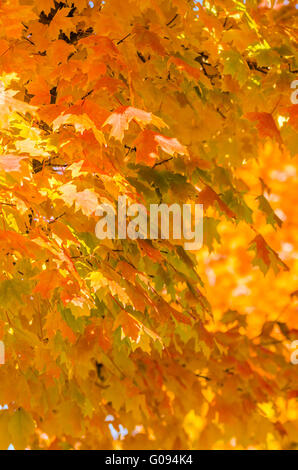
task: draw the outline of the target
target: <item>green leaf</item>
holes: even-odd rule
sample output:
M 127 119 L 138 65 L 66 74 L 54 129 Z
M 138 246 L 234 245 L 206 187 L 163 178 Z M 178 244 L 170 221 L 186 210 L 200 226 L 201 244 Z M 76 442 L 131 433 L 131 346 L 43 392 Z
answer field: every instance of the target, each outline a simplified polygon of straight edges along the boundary
M 240 84 L 244 84 L 248 77 L 249 70 L 243 59 L 241 54 L 237 51 L 225 51 L 221 54 L 224 60 L 224 75 L 230 75 L 234 78 L 240 82 Z
M 12 416 L 9 421 L 8 428 L 12 443 L 16 450 L 24 450 L 28 444 L 29 438 L 34 432 L 35 427 L 34 422 L 30 414 L 26 412 L 23 408 L 19 408 Z
M 271 207 L 267 199 L 262 195 L 261 195 L 256 198 L 258 200 L 259 204 L 259 209 L 267 215 L 266 219 L 268 224 L 270 224 L 274 227 L 276 223 L 280 228 L 282 224 L 282 221 L 275 213 Z

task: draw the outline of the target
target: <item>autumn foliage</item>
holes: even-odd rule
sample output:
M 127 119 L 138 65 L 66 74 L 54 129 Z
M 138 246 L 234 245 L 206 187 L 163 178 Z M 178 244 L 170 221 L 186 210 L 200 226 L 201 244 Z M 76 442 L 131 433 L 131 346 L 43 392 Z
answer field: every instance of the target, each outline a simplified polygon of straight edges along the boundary
M 298 445 L 298 365 L 291 364 L 291 343 L 298 339 L 297 310 L 298 251 L 297 192 L 297 104 L 291 103 L 291 82 L 297 78 L 297 12 L 294 1 L 210 0 L 202 3 L 190 0 L 62 0 L 3 0 L 0 4 L 0 147 L 0 338 L 5 346 L 5 364 L 0 366 L 0 447 L 5 450 L 11 442 L 16 449 L 295 449 Z M 130 203 L 204 204 L 204 246 L 197 253 L 183 250 L 183 240 L 98 240 L 95 235 L 96 209 L 101 202 L 114 205 L 120 195 L 126 195 Z

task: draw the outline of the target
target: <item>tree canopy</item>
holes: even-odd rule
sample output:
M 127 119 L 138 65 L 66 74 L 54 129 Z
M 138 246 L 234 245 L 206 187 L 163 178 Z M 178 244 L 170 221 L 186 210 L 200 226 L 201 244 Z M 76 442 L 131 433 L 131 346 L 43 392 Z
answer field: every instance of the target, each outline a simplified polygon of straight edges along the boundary
M 296 1 L 214 0 L 198 2 L 190 0 L 61 0 L 2 0 L 0 6 L 0 149 L 0 338 L 5 346 L 5 364 L 0 366 L 0 447 L 5 450 L 11 442 L 16 449 L 290 449 L 298 447 L 298 366 L 291 362 L 291 343 L 298 338 L 297 319 L 297 172 L 297 106 L 292 85 L 298 74 Z M 155 204 L 204 204 L 204 245 L 199 251 L 184 251 L 183 240 L 98 240 L 95 235 L 96 209 L 101 202 L 115 205 L 119 196 L 125 195 L 130 203 Z

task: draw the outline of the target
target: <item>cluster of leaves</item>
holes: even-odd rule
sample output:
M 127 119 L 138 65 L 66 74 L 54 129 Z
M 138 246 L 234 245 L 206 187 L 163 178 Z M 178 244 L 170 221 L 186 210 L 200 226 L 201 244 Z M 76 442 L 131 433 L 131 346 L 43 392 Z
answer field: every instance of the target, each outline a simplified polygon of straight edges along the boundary
M 6 0 L 0 4 L 1 129 L 0 134 L 0 338 L 6 345 L 6 364 L 0 367 L 0 404 L 8 406 L 0 411 L 0 447 L 43 449 L 148 448 L 295 448 L 298 444 L 297 369 L 290 363 L 288 346 L 298 333 L 295 329 L 297 254 L 294 250 L 298 229 L 295 217 L 297 176 L 293 160 L 297 143 L 297 106 L 290 103 L 290 86 L 297 72 L 297 17 L 294 2 L 246 0 L 212 0 L 200 3 L 188 0 L 110 0 L 102 1 Z M 95 235 L 96 209 L 101 202 L 116 205 L 118 197 L 125 195 L 130 203 L 204 204 L 204 247 L 199 253 L 184 252 L 182 240 L 98 240 Z M 114 440 L 109 430 L 109 415 L 115 430 L 126 428 L 126 438 Z

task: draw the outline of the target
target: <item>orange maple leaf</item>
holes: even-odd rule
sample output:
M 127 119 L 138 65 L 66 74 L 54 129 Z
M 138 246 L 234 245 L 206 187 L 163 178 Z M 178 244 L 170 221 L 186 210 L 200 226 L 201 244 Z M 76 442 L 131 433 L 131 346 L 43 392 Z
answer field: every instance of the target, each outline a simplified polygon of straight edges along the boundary
M 271 114 L 266 112 L 250 112 L 244 116 L 251 121 L 256 121 L 258 122 L 257 126 L 259 133 L 261 137 L 269 137 L 278 141 L 279 144 L 282 144 L 282 140 L 279 129 L 278 129 L 274 120 Z
M 224 212 L 229 218 L 236 218 L 236 216 L 234 212 L 223 202 L 217 194 L 210 186 L 206 185 L 206 186 L 199 194 L 198 199 L 198 203 L 203 204 L 205 209 L 217 202 L 219 207 L 223 213 Z
M 136 163 L 143 162 L 151 166 L 155 163 L 156 158 L 158 158 L 158 147 L 162 149 L 166 153 L 170 155 L 174 155 L 175 153 L 183 155 L 188 155 L 188 152 L 185 146 L 184 146 L 175 138 L 170 138 L 159 134 L 153 131 L 149 130 L 143 130 L 133 144 L 136 146 Z

